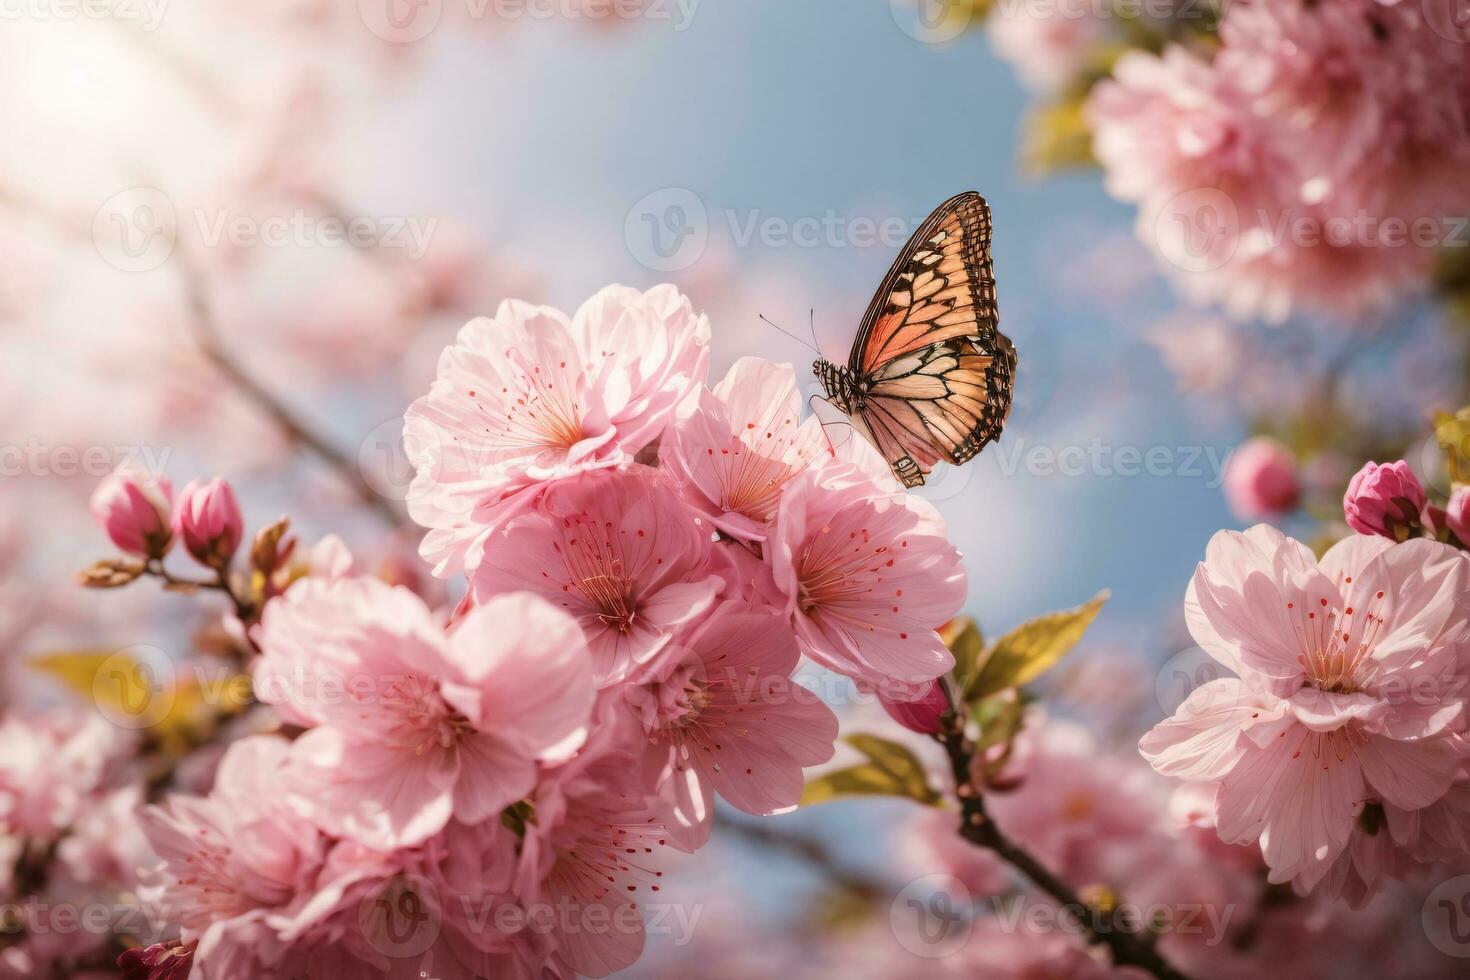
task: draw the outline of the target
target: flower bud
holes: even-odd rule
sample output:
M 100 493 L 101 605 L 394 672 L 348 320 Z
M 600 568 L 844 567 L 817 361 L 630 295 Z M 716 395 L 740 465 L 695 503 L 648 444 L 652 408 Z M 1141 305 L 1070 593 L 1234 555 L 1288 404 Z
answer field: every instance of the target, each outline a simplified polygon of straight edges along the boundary
M 928 681 L 915 690 L 891 694 L 879 692 L 879 700 L 889 715 L 899 724 L 912 731 L 922 734 L 937 734 L 943 730 L 943 718 L 949 710 L 949 702 L 939 681 Z
M 1363 534 L 1384 536 L 1400 542 L 1420 535 L 1423 528 L 1422 514 L 1427 504 L 1426 492 L 1408 465 L 1402 460 L 1385 465 L 1369 462 L 1353 478 L 1344 497 L 1344 512 L 1346 521 L 1353 530 Z
M 284 567 L 294 550 L 296 538 L 287 536 L 290 521 L 284 516 L 277 521 L 259 530 L 255 536 L 251 549 L 250 560 L 251 568 L 268 579 L 279 569 Z
M 1470 549 L 1470 486 L 1463 486 L 1454 490 L 1446 506 L 1445 515 L 1445 523 L 1462 548 Z
M 1301 491 L 1297 462 L 1291 451 L 1277 440 L 1267 437 L 1255 437 L 1242 444 L 1229 458 L 1223 475 L 1223 491 L 1231 511 L 1241 520 L 1259 520 L 1280 517 L 1296 509 Z
M 101 560 L 76 575 L 76 580 L 80 585 L 90 588 L 115 588 L 127 585 L 142 575 L 145 570 L 145 563 L 136 559 L 118 558 Z
M 124 464 L 101 482 L 91 496 L 89 508 L 94 518 L 116 546 L 125 552 L 149 558 L 161 558 L 169 549 L 173 540 L 170 519 L 172 488 L 170 481 L 161 474 L 154 475 L 140 468 Z
M 228 563 L 238 547 L 243 533 L 243 519 L 231 486 L 223 479 L 215 478 L 205 483 L 192 481 L 184 487 L 177 498 L 174 519 L 174 528 L 189 553 L 201 563 L 214 568 L 223 568 Z

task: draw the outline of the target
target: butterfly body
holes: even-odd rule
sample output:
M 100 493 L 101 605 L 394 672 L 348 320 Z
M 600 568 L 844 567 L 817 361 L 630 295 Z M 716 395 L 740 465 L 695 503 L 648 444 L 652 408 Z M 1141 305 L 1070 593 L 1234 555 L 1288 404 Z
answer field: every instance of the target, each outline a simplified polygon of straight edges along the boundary
M 862 393 L 859 388 L 859 381 L 847 367 L 836 365 L 824 359 L 819 359 L 813 363 L 813 370 L 822 385 L 827 398 L 846 414 L 853 415 L 860 411 L 863 405 Z
M 999 435 L 1009 412 L 1016 361 L 1014 346 L 999 330 L 990 252 L 990 212 L 982 197 L 969 191 L 941 204 L 909 241 L 868 307 L 846 367 L 818 359 L 813 368 L 831 402 L 845 413 L 886 458 L 895 474 L 908 488 L 918 486 L 936 462 L 965 463 Z

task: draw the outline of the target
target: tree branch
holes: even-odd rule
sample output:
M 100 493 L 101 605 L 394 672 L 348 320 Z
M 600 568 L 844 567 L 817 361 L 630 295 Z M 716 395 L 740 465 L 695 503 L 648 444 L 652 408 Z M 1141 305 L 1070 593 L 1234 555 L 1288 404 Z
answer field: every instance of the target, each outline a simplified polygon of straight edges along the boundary
M 241 365 L 225 351 L 218 338 L 212 308 L 203 288 L 202 277 L 181 254 L 182 277 L 190 313 L 189 322 L 197 345 L 203 356 L 282 430 L 292 442 L 308 450 L 333 469 L 339 478 L 352 489 L 359 500 L 396 528 L 403 523 L 403 517 L 391 503 L 375 491 L 352 460 L 330 441 L 312 429 Z
M 987 812 L 982 794 L 975 785 L 971 774 L 975 747 L 965 734 L 963 720 L 954 710 L 945 715 L 944 730 L 934 736 L 947 752 L 961 812 L 960 836 L 975 846 L 989 850 L 1025 875 L 1034 885 L 1050 896 L 1065 910 L 1083 910 L 1092 909 L 1076 892 L 1027 851 L 1006 837 Z M 1137 967 L 1148 971 L 1161 980 L 1189 980 L 1186 976 L 1173 967 L 1160 955 L 1151 935 L 1129 931 L 1125 923 L 1113 917 L 1106 929 L 1097 929 L 1086 916 L 1079 916 L 1091 933 L 1094 942 L 1108 946 L 1116 965 Z
M 827 843 L 819 838 L 782 831 L 767 825 L 765 820 L 758 822 L 728 819 L 721 817 L 716 820 L 721 834 L 737 836 L 754 845 L 780 851 L 799 859 L 848 892 L 873 901 L 896 891 L 890 883 L 846 864 L 837 857 Z

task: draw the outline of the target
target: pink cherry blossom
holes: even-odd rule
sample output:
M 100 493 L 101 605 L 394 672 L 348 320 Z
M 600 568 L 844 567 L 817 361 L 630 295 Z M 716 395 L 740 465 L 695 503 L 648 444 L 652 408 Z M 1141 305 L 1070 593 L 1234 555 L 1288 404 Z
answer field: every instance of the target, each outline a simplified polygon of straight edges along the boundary
M 215 788 L 207 798 L 177 797 L 142 811 L 143 828 L 162 863 L 144 874 L 145 900 L 166 912 L 169 922 L 181 926 L 185 943 L 198 943 L 198 960 L 208 960 L 221 976 L 251 976 L 253 964 L 271 962 L 284 948 L 278 931 L 308 909 L 329 843 L 317 829 L 288 805 L 281 780 L 289 749 L 285 739 L 259 735 L 232 744 L 220 766 Z
M 1239 446 L 1228 460 L 1223 477 L 1223 492 L 1233 513 L 1244 519 L 1264 519 L 1281 516 L 1295 509 L 1300 496 L 1300 483 L 1295 456 L 1279 441 L 1264 436 L 1254 438 Z
M 1389 464 L 1367 463 L 1351 480 L 1343 500 L 1345 520 L 1358 533 L 1368 535 L 1379 535 L 1399 541 L 1419 533 L 1428 496 L 1407 462 L 1400 460 Z
M 405 446 L 417 472 L 408 494 L 409 514 L 429 531 L 421 551 L 443 577 L 479 560 L 475 542 L 514 511 L 516 495 L 545 481 L 602 467 L 623 465 L 664 431 L 682 404 L 692 398 L 707 374 L 709 325 L 671 285 L 644 293 L 613 285 L 596 294 L 570 319 L 558 310 L 512 301 L 502 304 L 494 318 L 471 321 L 442 356 L 431 392 L 414 402 L 405 416 Z
M 263 655 L 254 672 L 259 697 L 310 730 L 293 743 L 287 781 L 305 811 L 329 832 L 381 848 L 401 847 L 424 841 L 454 818 L 467 824 L 486 820 L 528 792 L 534 781 L 535 758 L 581 737 L 594 695 L 584 640 L 572 619 L 532 595 L 502 595 L 470 611 L 447 636 L 417 595 L 368 577 L 333 580 L 305 579 L 267 607 L 260 634 Z
M 181 490 L 175 502 L 174 530 L 192 556 L 202 563 L 215 567 L 226 565 L 239 545 L 243 532 L 243 519 L 232 488 L 229 483 L 218 477 L 207 482 L 191 481 Z
M 784 596 L 803 653 L 826 668 L 876 684 L 894 680 L 911 684 L 936 677 L 953 667 L 953 659 L 935 629 L 956 615 L 965 598 L 966 579 L 959 552 L 947 541 L 944 523 L 932 506 L 912 495 L 883 490 L 852 465 L 837 463 L 803 472 L 785 489 L 767 544 L 775 585 Z
M 549 913 L 558 957 L 577 973 L 600 978 L 634 963 L 642 951 L 646 935 L 639 900 L 657 900 L 672 839 L 658 814 L 655 799 L 647 793 L 634 757 L 626 749 L 632 729 L 615 722 L 602 726 L 579 757 L 544 776 L 532 799 L 536 820 L 525 827 L 515 891 L 528 908 Z
M 275 975 L 347 980 L 367 975 L 406 980 L 417 977 L 507 977 L 523 980 L 565 976 L 551 961 L 546 942 L 530 935 L 511 890 L 516 869 L 515 837 L 498 818 L 473 826 L 454 824 L 419 847 L 383 853 L 347 841 L 335 845 L 322 869 L 308 910 L 279 931 L 285 948 L 274 964 Z
M 682 472 L 686 499 L 706 513 L 721 531 L 744 540 L 762 540 L 779 502 L 782 488 L 793 476 L 827 454 L 820 423 L 814 416 L 802 421 L 802 399 L 792 367 L 749 357 L 738 360 L 714 390 L 702 392 L 698 410 L 674 428 L 671 460 Z
M 118 732 L 96 713 L 67 709 L 54 709 L 33 717 L 11 712 L 0 723 L 0 739 L 7 748 L 0 756 L 0 828 L 42 843 L 49 843 L 84 816 L 107 789 L 111 771 L 133 746 L 132 738 L 118 738 Z
M 484 559 L 470 578 L 471 596 L 478 603 L 506 591 L 529 590 L 569 613 L 584 631 L 598 684 L 604 686 L 623 680 L 669 644 L 674 631 L 708 611 L 724 582 L 710 567 L 712 528 L 690 511 L 654 470 L 638 465 L 629 470 L 588 473 L 577 479 L 559 482 L 547 489 L 533 508 L 516 517 L 488 541 Z
M 681 823 L 692 828 L 689 849 L 702 844 L 708 835 L 713 791 L 739 810 L 762 816 L 795 808 L 804 786 L 803 767 L 818 765 L 832 756 L 838 720 L 815 694 L 790 679 L 800 657 L 787 618 L 778 611 L 752 612 L 740 601 L 723 602 L 692 634 L 672 645 L 649 671 L 650 680 L 627 689 L 625 696 L 647 739 L 646 763 L 672 791 Z
M 1195 642 L 1238 677 L 1214 680 L 1196 689 L 1173 716 L 1155 727 L 1140 743 L 1144 756 L 1164 775 L 1217 785 L 1216 822 L 1222 840 L 1245 844 L 1259 840 L 1273 881 L 1315 885 L 1344 850 L 1366 806 L 1383 805 L 1418 812 L 1445 796 L 1456 776 L 1458 761 L 1452 737 L 1464 718 L 1458 673 L 1470 641 L 1470 567 L 1454 548 L 1421 538 L 1396 545 L 1383 537 L 1353 536 L 1333 547 L 1319 564 L 1309 549 L 1265 524 L 1244 532 L 1217 533 L 1189 588 L 1185 613 Z
M 1453 491 L 1445 510 L 1445 519 L 1448 528 L 1454 535 L 1462 547 L 1470 549 L 1470 487 L 1462 486 Z
M 98 485 L 90 500 L 90 509 L 93 516 L 115 545 L 127 553 L 147 557 L 160 557 L 168 551 L 173 539 L 170 522 L 173 493 L 171 482 L 163 474 L 151 474 L 140 468 L 125 463 Z
M 1450 23 L 1435 4 L 1384 4 L 1368 0 L 1349 0 L 1330 9 L 1299 2 L 1231 5 L 1222 19 L 1219 50 L 1210 61 L 1182 45 L 1169 45 L 1159 56 L 1131 51 L 1116 62 L 1112 78 L 1095 87 L 1087 105 L 1097 153 L 1113 195 L 1139 203 L 1138 236 L 1157 250 L 1183 290 L 1199 301 L 1223 303 L 1232 314 L 1282 320 L 1299 306 L 1357 316 L 1425 285 L 1450 219 L 1470 208 L 1470 189 L 1461 178 L 1470 156 L 1470 102 L 1462 84 L 1468 54 L 1453 32 L 1427 22 L 1426 16 Z
M 1086 68 L 1095 48 L 1107 37 L 1104 20 L 1082 7 L 1064 9 L 1063 5 L 1015 3 L 995 5 L 986 21 L 986 33 L 997 56 L 1014 65 L 1022 81 L 1033 90 L 1044 93 L 1053 93 L 1062 89 Z
M 950 701 L 939 681 L 930 681 L 918 686 L 917 691 L 884 693 L 879 694 L 880 702 L 889 716 L 909 730 L 921 734 L 936 734 L 943 730 L 943 716 L 951 710 Z

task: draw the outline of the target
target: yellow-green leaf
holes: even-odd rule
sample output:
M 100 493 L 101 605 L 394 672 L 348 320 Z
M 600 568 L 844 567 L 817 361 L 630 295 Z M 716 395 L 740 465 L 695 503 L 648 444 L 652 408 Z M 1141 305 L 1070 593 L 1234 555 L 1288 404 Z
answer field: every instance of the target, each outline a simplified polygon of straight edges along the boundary
M 963 691 L 978 670 L 984 650 L 983 637 L 975 621 L 966 615 L 954 618 L 940 628 L 939 633 L 942 640 L 955 658 L 954 678 L 957 689 Z
M 1052 613 L 1032 620 L 1006 634 L 991 649 L 980 671 L 965 691 L 965 702 L 973 702 L 1030 682 L 1050 668 L 1078 643 L 1109 597 L 1109 593 L 1105 590 L 1085 604 L 1073 609 Z
M 1447 470 L 1453 483 L 1457 486 L 1470 483 L 1470 405 L 1455 414 L 1437 413 L 1435 421 L 1436 436 L 1445 456 Z
M 931 785 L 921 763 L 911 751 L 902 745 L 873 735 L 855 734 L 842 739 L 866 755 L 868 762 L 828 773 L 811 780 L 806 786 L 801 800 L 802 806 L 823 803 L 843 796 L 866 795 L 904 796 L 928 805 L 937 805 L 942 797 Z
M 28 662 L 32 668 L 50 676 L 75 694 L 100 707 L 129 710 L 144 704 L 152 692 L 143 667 L 124 652 L 102 649 L 83 649 L 72 651 L 63 651 L 34 658 Z
M 206 685 L 193 675 L 174 680 L 171 670 L 160 676 L 157 666 L 133 657 L 125 650 L 87 649 L 50 654 L 29 660 L 30 667 L 50 676 L 76 695 L 95 706 L 102 716 L 120 728 L 147 733 L 163 754 L 182 755 L 209 736 L 222 719 L 238 713 L 252 701 L 248 676 L 232 675 Z
M 1024 122 L 1021 153 L 1022 167 L 1031 176 L 1043 176 L 1057 171 L 1093 166 L 1096 162 L 1092 152 L 1092 135 L 1085 116 L 1083 97 L 1073 97 L 1039 107 L 1031 112 Z
M 1018 696 L 1003 694 L 981 700 L 974 705 L 972 716 L 980 729 L 976 745 L 978 750 L 983 751 L 993 746 L 1008 743 L 1021 729 L 1026 701 Z

